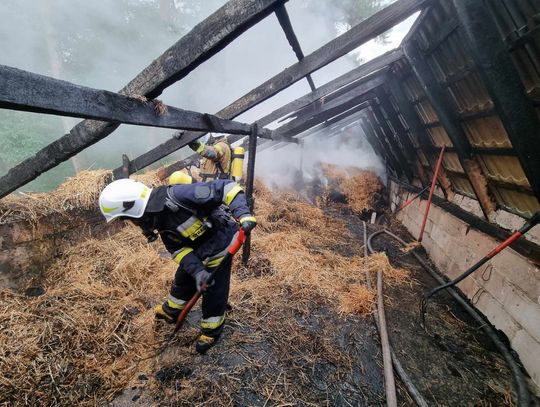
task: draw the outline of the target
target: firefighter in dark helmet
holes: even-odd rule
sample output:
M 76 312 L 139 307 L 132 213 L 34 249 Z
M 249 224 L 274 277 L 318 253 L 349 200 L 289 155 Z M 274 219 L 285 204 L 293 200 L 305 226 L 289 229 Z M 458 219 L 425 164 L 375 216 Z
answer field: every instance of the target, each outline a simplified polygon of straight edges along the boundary
M 228 264 L 221 264 L 229 248 L 236 241 L 240 225 L 247 234 L 256 226 L 256 221 L 247 205 L 243 190 L 236 182 L 228 180 L 218 180 L 206 183 L 197 183 L 162 186 L 152 189 L 139 182 L 128 179 L 121 179 L 108 184 L 101 193 L 99 201 L 101 211 L 108 223 L 117 218 L 129 219 L 141 228 L 144 235 L 152 242 L 159 236 L 178 266 L 167 300 L 155 307 L 156 317 L 173 324 L 187 302 L 197 291 L 203 291 L 201 331 L 196 343 L 196 350 L 200 353 L 204 353 L 214 345 L 222 332 L 229 292 L 231 267 L 231 262 L 226 260 Z M 219 266 L 219 270 L 214 277 L 214 282 L 207 287 L 212 270 Z

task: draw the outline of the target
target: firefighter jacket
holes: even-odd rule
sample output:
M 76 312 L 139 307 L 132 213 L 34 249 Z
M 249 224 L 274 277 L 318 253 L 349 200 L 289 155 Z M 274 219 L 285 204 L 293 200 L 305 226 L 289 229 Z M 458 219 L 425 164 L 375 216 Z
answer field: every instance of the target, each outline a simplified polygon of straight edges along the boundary
M 230 146 L 226 140 L 219 140 L 213 145 L 207 145 L 202 143 L 197 151 L 203 158 L 201 161 L 200 172 L 200 176 L 203 182 L 204 182 L 216 179 L 230 179 L 232 152 Z
M 217 180 L 206 183 L 197 183 L 185 185 L 161 186 L 153 190 L 146 211 L 155 215 L 154 227 L 158 232 L 165 246 L 181 269 L 193 276 L 204 268 L 209 268 L 218 266 L 230 247 L 236 239 L 239 228 L 239 222 L 251 216 L 243 190 L 237 183 L 229 180 Z

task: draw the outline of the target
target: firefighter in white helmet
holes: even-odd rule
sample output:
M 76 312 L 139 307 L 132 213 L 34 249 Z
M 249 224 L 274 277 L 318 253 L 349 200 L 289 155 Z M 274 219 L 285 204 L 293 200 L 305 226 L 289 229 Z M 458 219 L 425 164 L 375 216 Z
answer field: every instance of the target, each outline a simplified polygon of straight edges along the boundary
M 247 234 L 256 226 L 256 221 L 247 205 L 243 189 L 236 183 L 229 180 L 218 180 L 206 183 L 179 184 L 168 186 L 162 186 L 152 189 L 139 182 L 128 179 L 121 179 L 108 184 L 101 193 L 99 200 L 100 209 L 107 222 L 120 218 L 130 220 L 142 229 L 144 235 L 151 241 L 160 236 L 165 246 L 179 266 L 175 274 L 167 301 L 155 307 L 156 317 L 173 324 L 187 302 L 197 290 L 203 291 L 201 331 L 196 343 L 196 350 L 200 353 L 204 353 L 213 346 L 222 332 L 229 292 L 231 263 L 221 264 L 229 247 L 236 239 L 240 224 Z M 223 266 L 214 277 L 214 283 L 205 289 L 213 268 Z M 222 205 L 227 205 L 232 216 L 223 209 Z

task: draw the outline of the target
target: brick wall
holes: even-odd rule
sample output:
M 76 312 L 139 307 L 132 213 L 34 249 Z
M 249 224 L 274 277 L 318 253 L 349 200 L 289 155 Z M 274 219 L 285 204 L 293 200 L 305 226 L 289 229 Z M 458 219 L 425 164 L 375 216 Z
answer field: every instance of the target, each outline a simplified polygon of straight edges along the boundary
M 491 322 L 497 328 L 504 332 L 536 385 L 536 392 L 540 395 L 540 270 L 531 262 L 508 247 L 457 286 L 469 299 Z M 441 272 L 451 279 L 456 277 L 494 248 L 499 242 L 495 239 L 472 228 L 463 221 L 433 204 L 426 224 L 422 244 L 432 260 Z M 425 209 L 426 201 L 417 200 L 398 214 L 398 218 L 414 237 L 418 237 Z M 390 182 L 389 187 L 392 210 L 413 195 L 400 189 L 396 183 Z M 540 233 L 540 226 L 536 225 L 531 231 L 530 240 L 536 241 Z M 524 221 L 516 222 L 515 228 L 519 228 Z M 512 218 L 502 215 L 503 220 Z

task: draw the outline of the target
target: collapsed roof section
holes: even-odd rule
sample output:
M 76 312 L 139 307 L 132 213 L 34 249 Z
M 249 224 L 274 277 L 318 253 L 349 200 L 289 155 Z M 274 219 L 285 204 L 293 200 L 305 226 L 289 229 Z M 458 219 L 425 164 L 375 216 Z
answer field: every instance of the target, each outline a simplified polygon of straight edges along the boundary
M 250 132 L 248 125 L 231 121 L 236 117 L 304 78 L 308 81 L 312 91 L 257 120 L 258 128 L 274 123 L 279 126 L 272 131 L 258 131 L 260 150 L 323 132 L 330 135 L 354 125 L 384 160 L 394 179 L 409 185 L 423 186 L 429 183 L 440 147 L 445 144 L 446 151 L 438 182 L 448 202 L 454 201 L 456 196 L 468 196 L 477 207 L 471 210 L 480 220 L 465 214 L 461 215 L 501 238 L 506 234 L 495 224 L 502 209 L 526 219 L 540 209 L 540 121 L 538 117 L 540 70 L 538 26 L 535 17 L 540 11 L 537 1 L 498 0 L 484 3 L 472 0 L 398 0 L 308 55 L 304 55 L 285 7 L 286 0 L 232 0 L 201 23 L 152 63 L 117 94 L 85 88 L 5 67 L 1 76 L 6 83 L 0 95 L 0 107 L 68 115 L 105 121 L 84 120 L 66 135 L 15 167 L 0 179 L 0 196 L 4 196 L 114 131 L 121 122 L 178 129 L 171 139 L 116 169 L 113 176 L 119 177 L 139 171 L 211 131 L 229 132 L 231 141 L 238 141 Z M 222 49 L 246 30 L 274 12 L 298 61 L 221 110 L 215 116 L 171 108 L 154 117 L 139 96 L 152 99 Z M 421 9 L 421 14 L 399 48 L 372 60 L 317 88 L 310 75 L 391 28 Z M 67 105 L 64 98 L 76 91 L 83 96 Z M 165 172 L 171 172 L 189 163 L 189 159 L 169 166 Z M 41 102 L 32 97 L 32 87 L 43 90 Z M 19 81 L 17 87 L 7 86 L 13 77 Z M 537 245 L 524 251 L 538 251 Z

